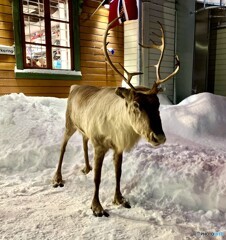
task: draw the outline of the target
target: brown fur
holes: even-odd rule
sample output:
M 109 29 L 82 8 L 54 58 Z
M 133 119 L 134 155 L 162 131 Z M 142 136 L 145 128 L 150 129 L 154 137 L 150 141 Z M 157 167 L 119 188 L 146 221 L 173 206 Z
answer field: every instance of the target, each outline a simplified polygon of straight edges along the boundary
M 114 160 L 116 179 L 116 186 L 114 200 L 114 204 L 121 204 L 125 207 L 130 208 L 129 202 L 122 196 L 120 189 L 120 185 L 122 158 L 123 151 L 129 151 L 137 142 L 142 137 L 146 138 L 148 142 L 155 146 L 165 142 L 165 136 L 163 131 L 159 114 L 159 101 L 156 94 L 144 94 L 141 92 L 123 88 L 101 88 L 89 86 L 78 86 L 74 85 L 71 89 L 68 100 L 66 115 L 66 126 L 64 138 L 62 145 L 60 158 L 57 170 L 53 180 L 54 187 L 65 185 L 62 179 L 61 169 L 63 158 L 67 143 L 76 130 L 80 131 L 83 136 L 83 141 L 85 164 L 83 171 L 86 175 L 92 168 L 89 163 L 88 154 L 88 139 L 92 142 L 94 149 L 94 175 L 95 191 L 91 207 L 95 216 L 109 215 L 101 205 L 99 199 L 99 187 L 101 179 L 101 170 L 104 157 L 106 152 L 110 149 L 114 149 Z M 139 88 L 139 90 L 144 90 L 144 88 Z

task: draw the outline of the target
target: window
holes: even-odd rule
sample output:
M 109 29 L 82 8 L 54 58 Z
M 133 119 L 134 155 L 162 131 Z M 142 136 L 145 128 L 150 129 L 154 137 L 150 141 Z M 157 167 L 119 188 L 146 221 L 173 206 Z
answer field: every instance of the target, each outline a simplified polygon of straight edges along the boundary
M 225 6 L 226 4 L 226 0 L 197 0 L 197 2 L 201 2 L 205 4 L 214 5 Z
M 70 1 L 66 0 L 35 0 L 31 1 L 27 0 L 22 0 L 22 7 L 23 8 L 22 15 L 22 29 L 24 29 L 23 39 L 24 59 L 25 60 L 24 65 L 27 68 L 35 68 L 60 69 L 67 69 L 71 70 L 73 67 L 71 56 L 73 45 L 70 38 L 72 27 L 69 20 L 71 17 L 69 13 L 69 7 Z
M 14 18 L 15 39 L 16 51 L 16 77 L 26 77 L 27 73 L 34 74 L 35 72 L 37 78 L 44 74 L 73 75 L 71 79 L 77 76 L 81 75 L 79 71 L 79 54 L 78 19 L 78 1 L 76 0 L 14 0 L 13 10 Z

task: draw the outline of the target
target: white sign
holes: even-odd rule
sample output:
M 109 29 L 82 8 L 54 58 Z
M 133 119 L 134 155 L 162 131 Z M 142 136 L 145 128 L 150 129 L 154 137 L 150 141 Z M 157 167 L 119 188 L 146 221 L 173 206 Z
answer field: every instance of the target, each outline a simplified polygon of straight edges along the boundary
M 10 46 L 0 45 L 0 54 L 11 55 L 15 55 L 15 47 L 14 46 Z

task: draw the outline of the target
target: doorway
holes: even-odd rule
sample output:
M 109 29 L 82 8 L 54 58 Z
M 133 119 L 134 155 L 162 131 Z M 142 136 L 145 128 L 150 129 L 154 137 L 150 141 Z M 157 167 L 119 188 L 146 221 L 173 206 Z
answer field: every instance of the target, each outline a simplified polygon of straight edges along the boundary
M 226 96 L 226 8 L 223 2 L 219 1 L 211 2 L 205 1 L 201 3 L 197 1 L 196 5 L 195 28 L 194 58 L 193 67 L 193 74 L 192 91 L 193 93 L 208 92 L 214 93 L 219 95 Z

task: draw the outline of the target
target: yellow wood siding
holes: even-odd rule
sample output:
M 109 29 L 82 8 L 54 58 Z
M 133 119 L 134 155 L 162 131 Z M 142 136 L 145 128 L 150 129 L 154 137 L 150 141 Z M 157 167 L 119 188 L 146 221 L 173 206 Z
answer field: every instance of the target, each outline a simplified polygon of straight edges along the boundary
M 134 21 L 129 21 L 125 22 L 124 27 L 124 66 L 128 71 L 133 72 L 137 72 L 139 71 L 138 58 L 138 20 L 132 20 Z M 134 76 L 131 82 L 135 86 L 139 85 L 139 81 L 138 76 Z
M 101 86 L 116 86 L 121 85 L 121 80 L 111 69 L 106 63 L 103 53 L 102 46 L 103 35 L 105 31 L 108 21 L 108 10 L 101 7 L 95 15 L 90 20 L 90 16 L 95 10 L 101 1 L 99 0 L 84 0 L 83 9 L 80 18 L 80 54 L 81 58 L 80 60 L 82 76 L 82 80 L 48 80 L 26 79 L 15 79 L 14 71 L 15 63 L 15 57 L 8 55 L 0 55 L 0 95 L 12 93 L 17 93 L 21 92 L 27 95 L 34 96 L 45 96 L 68 97 L 69 87 L 74 84 Z M 12 7 L 11 0 L 0 0 L 0 45 L 12 46 L 14 43 L 12 16 Z M 118 63 L 123 63 L 124 48 L 123 39 L 123 27 L 120 26 L 111 31 L 108 40 L 110 42 L 108 46 L 115 49 L 115 53 L 112 57 L 113 62 Z

